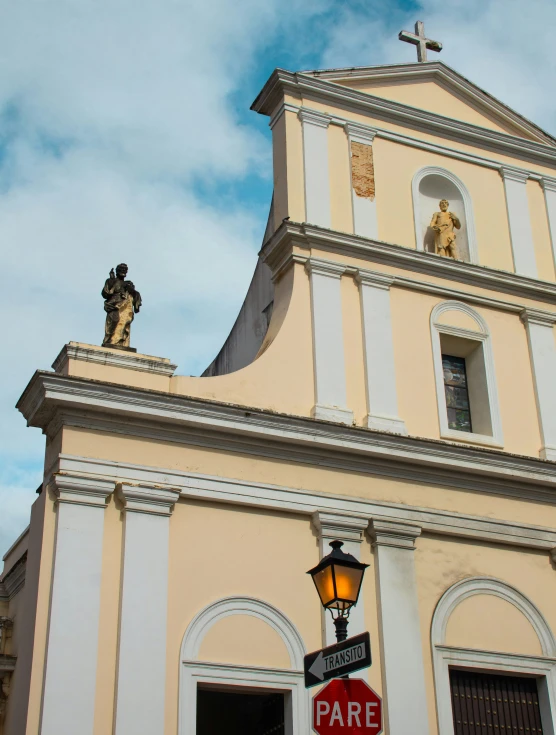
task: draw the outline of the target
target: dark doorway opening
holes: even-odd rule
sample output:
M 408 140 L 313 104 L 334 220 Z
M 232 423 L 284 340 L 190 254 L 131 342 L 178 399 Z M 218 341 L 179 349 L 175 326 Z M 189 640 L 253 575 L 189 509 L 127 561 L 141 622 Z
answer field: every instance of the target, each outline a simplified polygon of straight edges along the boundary
M 270 693 L 236 690 L 219 691 L 211 689 L 198 689 L 197 698 L 197 735 L 217 735 L 222 732 L 228 735 L 284 735 L 284 694 L 274 692 Z
M 521 735 L 543 735 L 536 678 L 520 677 L 498 673 L 482 673 L 470 671 L 450 670 L 450 678 L 455 735 Z

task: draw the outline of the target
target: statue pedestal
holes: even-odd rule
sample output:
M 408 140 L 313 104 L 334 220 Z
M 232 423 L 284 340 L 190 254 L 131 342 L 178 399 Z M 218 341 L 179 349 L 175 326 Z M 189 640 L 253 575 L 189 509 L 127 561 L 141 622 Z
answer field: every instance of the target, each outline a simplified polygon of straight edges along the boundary
M 122 378 L 121 370 L 148 373 L 152 376 L 157 376 L 168 379 L 172 376 L 177 366 L 171 363 L 169 359 L 139 353 L 133 348 L 104 347 L 76 342 L 70 342 L 64 346 L 52 365 L 55 372 L 66 375 L 73 375 L 103 380 L 108 380 L 120 377 L 116 382 L 128 382 Z M 111 376 L 107 372 L 107 368 L 118 369 L 117 373 L 111 372 Z

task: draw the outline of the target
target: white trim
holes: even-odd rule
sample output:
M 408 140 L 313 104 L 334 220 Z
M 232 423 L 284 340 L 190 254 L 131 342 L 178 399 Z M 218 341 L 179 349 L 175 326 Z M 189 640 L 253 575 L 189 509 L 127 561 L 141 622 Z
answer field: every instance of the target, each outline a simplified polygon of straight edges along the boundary
M 246 691 L 260 691 L 267 688 L 271 692 L 282 692 L 285 696 L 285 735 L 304 735 L 310 731 L 310 721 L 309 698 L 304 686 L 304 672 L 261 667 L 235 666 L 223 664 L 182 660 L 180 682 L 180 690 L 178 735 L 196 735 L 196 723 L 197 687 L 203 684 L 229 688 L 241 687 Z
M 465 579 L 455 584 L 446 591 L 436 606 L 431 625 L 431 637 L 439 735 L 454 735 L 449 678 L 449 666 L 513 672 L 517 674 L 530 674 L 545 678 L 545 683 L 540 681 L 539 694 L 544 733 L 554 735 L 554 725 L 556 721 L 556 640 L 544 616 L 528 598 L 509 584 L 491 577 L 476 577 Z M 511 604 L 523 614 L 537 633 L 543 656 L 533 656 L 450 647 L 445 644 L 448 621 L 455 608 L 465 599 L 478 594 L 494 595 Z
M 382 519 L 373 519 L 369 531 L 373 542 L 381 643 L 380 650 L 384 683 L 385 713 L 388 735 L 430 735 L 428 718 L 423 649 L 420 626 L 414 551 L 416 539 L 422 531 L 417 525 Z
M 294 625 L 280 610 L 266 602 L 257 598 L 237 596 L 224 598 L 211 603 L 196 615 L 187 628 L 182 642 L 180 654 L 179 709 L 179 724 L 178 735 L 196 735 L 196 700 L 197 684 L 206 682 L 248 687 L 264 687 L 289 693 L 286 703 L 287 735 L 302 735 L 309 730 L 309 719 L 308 698 L 304 688 L 303 662 L 305 647 L 302 638 Z M 197 661 L 201 643 L 212 626 L 220 620 L 232 615 L 248 615 L 263 621 L 279 635 L 284 643 L 290 657 L 290 669 L 280 669 L 261 667 L 206 663 Z
M 504 182 L 506 205 L 514 265 L 515 272 L 533 278 L 537 278 L 538 274 L 526 185 L 528 177 L 523 171 L 506 166 L 500 166 L 500 174 Z
M 381 520 L 396 520 L 409 524 L 415 524 L 429 532 L 449 536 L 477 539 L 486 542 L 549 552 L 556 547 L 556 531 L 551 528 L 536 526 L 517 521 L 513 522 L 443 510 L 419 507 L 406 504 L 364 499 L 326 492 L 321 492 L 182 471 L 171 468 L 154 468 L 140 465 L 61 454 L 60 465 L 68 471 L 113 478 L 117 481 L 132 479 L 138 482 L 149 482 L 154 485 L 180 487 L 182 497 L 278 511 L 312 516 L 316 513 L 326 515 L 328 527 L 333 526 L 335 517 L 339 515 L 337 533 L 343 528 L 341 539 L 357 540 L 359 532 L 356 528 L 349 532 L 354 536 L 347 537 L 346 524 L 356 518 L 372 518 L 375 525 Z
M 338 256 L 346 256 L 407 270 L 414 274 L 426 274 L 452 282 L 458 282 L 477 287 L 501 292 L 519 298 L 540 300 L 552 304 L 556 304 L 556 283 L 540 280 L 522 275 L 475 264 L 467 263 L 402 246 L 370 239 L 339 231 L 321 228 L 304 223 L 288 221 L 283 223 L 269 240 L 263 246 L 262 257 L 272 268 L 272 263 L 285 261 L 292 247 L 306 249 L 307 256 L 312 248 L 326 251 Z
M 474 218 L 472 202 L 471 197 L 464 183 L 454 174 L 448 170 L 438 166 L 426 166 L 419 169 L 414 175 L 412 181 L 412 192 L 416 246 L 417 250 L 424 251 L 424 246 L 422 228 L 422 216 L 419 187 L 424 178 L 433 175 L 443 177 L 456 187 L 462 196 L 469 251 L 470 262 L 475 264 L 479 263 L 478 249 Z
M 547 143 L 539 143 L 520 136 L 513 135 L 454 119 L 387 99 L 308 75 L 277 69 L 271 76 L 250 109 L 272 116 L 283 101 L 284 93 L 299 98 L 309 98 L 315 102 L 338 106 L 349 112 L 369 116 L 375 125 L 377 118 L 407 127 L 453 140 L 459 143 L 490 150 L 502 155 L 532 160 L 540 165 L 556 166 L 556 150 L 553 140 L 546 137 Z
M 329 261 L 313 258 L 305 264 L 310 278 L 313 343 L 313 359 L 315 390 L 315 404 L 312 414 L 314 418 L 349 424 L 353 423 L 353 413 L 347 407 L 347 396 L 341 286 L 341 276 L 345 270 L 345 266 L 339 266 Z
M 542 442 L 539 454 L 542 459 L 556 460 L 556 386 L 555 382 L 556 368 L 556 347 L 554 339 L 554 325 L 556 321 L 556 315 L 550 314 L 534 309 L 524 309 L 520 316 L 526 328 L 530 360 L 535 392 L 538 419 Z
M 448 145 L 442 145 L 428 141 L 409 135 L 378 127 L 374 124 L 354 123 L 349 119 L 334 113 L 329 124 L 346 128 L 346 124 L 356 124 L 362 136 L 365 129 L 371 135 L 407 146 L 427 151 L 450 158 L 498 171 L 500 170 L 501 161 L 496 159 L 469 153 L 463 151 Z M 301 110 L 311 110 L 305 107 L 284 102 L 276 111 L 269 124 L 271 128 L 286 110 L 297 113 Z M 545 178 L 542 173 L 518 165 L 512 166 L 513 170 L 520 171 L 527 175 L 530 179 L 540 182 Z
M 49 486 L 58 495 L 54 559 L 46 663 L 44 676 L 40 735 L 93 735 L 98 651 L 104 513 L 107 498 L 114 488 L 114 483 L 106 479 L 79 478 L 56 475 Z
M 177 366 L 171 363 L 169 359 L 109 348 L 74 342 L 70 342 L 64 346 L 52 365 L 55 372 L 63 373 L 67 372 L 69 360 L 89 362 L 96 364 L 150 373 L 168 377 L 172 376 Z
M 361 314 L 363 327 L 367 407 L 368 411 L 366 422 L 369 428 L 407 435 L 407 431 L 404 421 L 398 416 L 398 408 L 395 361 L 394 356 L 390 302 L 390 288 L 393 278 L 385 274 L 359 269 L 356 273 L 356 280 L 359 285 Z
M 328 135 L 327 131 L 330 121 L 330 116 L 315 110 L 300 110 L 298 116 L 302 124 L 305 201 L 306 221 L 325 227 L 331 227 L 330 183 L 329 176 Z
M 432 309 L 430 320 L 432 349 L 436 388 L 440 437 L 470 443 L 501 447 L 503 446 L 503 436 L 497 390 L 493 355 L 489 331 L 486 323 L 482 316 L 471 307 L 464 303 L 457 301 L 445 301 L 438 304 Z M 457 431 L 449 428 L 448 422 L 442 363 L 442 352 L 440 338 L 440 334 L 447 334 L 482 343 L 485 375 L 492 431 L 491 435 Z M 478 330 L 466 330 L 439 323 L 440 316 L 447 311 L 457 311 L 466 315 L 475 321 Z
M 545 202 L 550 234 L 554 266 L 556 267 L 556 179 L 547 177 L 543 177 L 540 182 L 544 192 Z
M 122 483 L 119 487 L 119 494 L 125 508 L 119 637 L 115 725 L 115 735 L 150 735 L 164 731 L 167 640 L 166 630 L 167 622 L 169 533 L 169 515 L 180 494 L 176 489 Z M 148 676 L 145 675 L 145 662 L 148 662 Z

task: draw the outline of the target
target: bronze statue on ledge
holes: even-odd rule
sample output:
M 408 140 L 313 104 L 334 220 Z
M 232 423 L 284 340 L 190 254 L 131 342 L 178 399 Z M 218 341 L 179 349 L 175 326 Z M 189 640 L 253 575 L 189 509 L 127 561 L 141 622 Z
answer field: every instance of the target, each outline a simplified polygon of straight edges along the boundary
M 119 349 L 134 351 L 130 346 L 130 329 L 135 313 L 138 313 L 142 304 L 141 297 L 131 281 L 125 280 L 129 268 L 124 262 L 116 266 L 116 274 L 112 268 L 102 291 L 102 296 L 105 300 L 104 308 L 106 313 L 105 335 L 102 346 Z

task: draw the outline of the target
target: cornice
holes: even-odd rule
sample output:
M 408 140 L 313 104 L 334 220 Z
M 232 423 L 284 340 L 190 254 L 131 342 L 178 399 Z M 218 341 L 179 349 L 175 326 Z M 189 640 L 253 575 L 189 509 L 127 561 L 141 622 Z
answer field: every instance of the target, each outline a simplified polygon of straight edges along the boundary
M 427 81 L 436 81 L 446 88 L 457 91 L 467 98 L 472 98 L 473 102 L 487 112 L 502 118 L 523 131 L 551 144 L 555 142 L 553 137 L 537 125 L 490 94 L 440 60 L 433 61 L 383 65 L 369 67 L 341 68 L 336 69 L 303 71 L 304 74 L 337 82 L 358 79 L 371 79 L 383 82 L 404 79 Z
M 337 513 L 329 513 L 321 511 L 317 511 L 312 516 L 312 522 L 319 535 L 326 540 L 339 540 L 360 543 L 363 539 L 363 534 L 368 526 L 368 518 L 355 516 L 344 515 Z
M 431 112 L 356 90 L 319 77 L 276 69 L 251 107 L 254 111 L 270 116 L 274 115 L 285 94 L 297 99 L 310 100 L 325 104 L 332 104 L 344 110 L 367 116 L 374 120 L 379 119 L 423 132 L 514 157 L 526 159 L 542 165 L 556 166 L 556 147 L 545 133 L 547 143 L 538 142 L 450 118 Z
M 543 176 L 540 181 L 542 188 L 546 191 L 556 192 L 556 178 L 545 177 Z
M 8 601 L 11 599 L 21 590 L 25 583 L 27 558 L 27 552 L 24 553 L 5 575 L 0 583 L 0 600 L 3 596 Z
M 136 483 L 180 488 L 182 498 L 216 502 L 300 514 L 311 517 L 316 528 L 333 529 L 335 533 L 358 534 L 366 528 L 370 520 L 406 523 L 421 528 L 423 532 L 479 540 L 551 552 L 556 546 L 556 529 L 537 526 L 522 522 L 509 521 L 439 509 L 418 507 L 407 503 L 397 503 L 328 492 L 283 486 L 191 472 L 174 468 L 154 467 L 65 454 L 61 454 L 58 459 L 60 471 L 112 478 L 114 482 L 131 481 Z M 351 536 L 346 540 L 357 540 Z
M 336 279 L 339 279 L 346 271 L 346 266 L 328 260 L 316 258 L 311 258 L 306 261 L 305 266 L 307 273 L 325 276 Z
M 395 277 L 389 274 L 385 274 L 363 269 L 357 269 L 355 273 L 355 279 L 361 286 L 368 286 L 385 290 L 389 290 L 391 286 L 395 281 Z
M 371 145 L 378 132 L 377 128 L 352 122 L 344 122 L 344 129 L 350 141 L 358 142 Z
M 312 247 L 339 255 L 346 255 L 373 263 L 380 263 L 417 273 L 421 273 L 486 289 L 493 290 L 527 299 L 540 300 L 556 304 L 556 284 L 480 265 L 458 261 L 415 249 L 303 223 L 285 221 L 261 249 L 261 255 L 266 263 L 273 269 L 273 262 L 285 262 L 293 246 L 306 250 L 309 256 Z
M 170 378 L 178 367 L 167 359 L 153 356 L 72 342 L 64 346 L 52 365 L 53 370 L 61 373 L 65 371 L 69 360 L 75 360 L 89 362 L 110 367 L 116 367 L 161 375 Z
M 274 458 L 284 461 L 331 467 L 349 471 L 401 478 L 449 487 L 462 487 L 475 491 L 530 498 L 545 502 L 554 502 L 556 487 L 556 464 L 545 460 L 508 454 L 495 450 L 452 444 L 445 441 L 403 436 L 360 427 L 347 426 L 330 422 L 161 392 L 135 388 L 43 372 L 37 372 L 17 405 L 30 424 L 49 432 L 63 425 L 76 426 L 89 430 L 143 437 L 156 441 L 167 441 Z
M 305 123 L 319 127 L 328 128 L 332 120 L 332 116 L 328 114 L 315 110 L 306 109 L 305 107 L 298 110 L 298 117 L 302 123 Z

